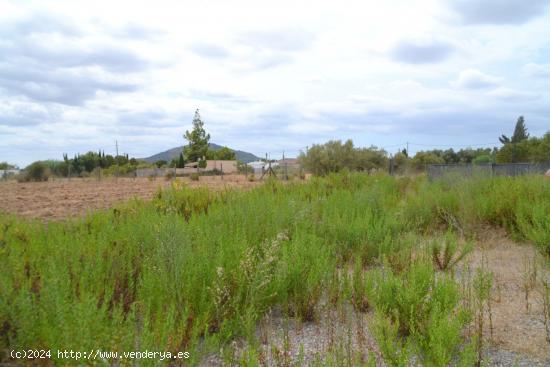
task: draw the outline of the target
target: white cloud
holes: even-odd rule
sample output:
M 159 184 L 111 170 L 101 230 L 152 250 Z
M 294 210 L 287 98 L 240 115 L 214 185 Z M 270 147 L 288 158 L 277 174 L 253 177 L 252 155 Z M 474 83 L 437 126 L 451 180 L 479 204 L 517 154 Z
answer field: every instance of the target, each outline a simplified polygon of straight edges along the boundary
M 500 84 L 500 79 L 494 76 L 489 75 L 485 74 L 478 70 L 474 69 L 468 69 L 461 71 L 456 81 L 452 83 L 455 87 L 467 89 L 482 89 L 491 88 L 496 86 Z
M 541 16 L 547 6 L 550 2 L 547 0 L 531 0 L 527 1 L 521 0 L 446 0 L 458 14 L 463 22 L 469 24 L 522 24 L 534 18 Z
M 540 98 L 540 94 L 529 92 L 520 91 L 508 88 L 498 88 L 488 93 L 492 96 L 496 98 L 510 102 L 515 102 L 519 103 L 534 100 Z
M 522 69 L 522 73 L 527 76 L 537 78 L 550 78 L 550 64 L 545 64 L 527 63 Z
M 396 61 L 413 64 L 428 64 L 441 62 L 450 57 L 454 50 L 454 47 L 450 44 L 442 41 L 430 40 L 425 40 L 421 41 L 399 41 L 390 51 L 390 56 Z

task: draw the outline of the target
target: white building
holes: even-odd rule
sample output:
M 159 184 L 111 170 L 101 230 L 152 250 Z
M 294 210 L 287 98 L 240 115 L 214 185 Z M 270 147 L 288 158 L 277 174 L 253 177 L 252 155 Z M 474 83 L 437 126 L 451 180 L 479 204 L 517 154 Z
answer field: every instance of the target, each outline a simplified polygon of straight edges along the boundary
M 252 169 L 255 174 L 259 174 L 263 173 L 263 171 L 268 169 L 269 165 L 270 164 L 263 161 L 253 161 L 255 162 L 251 162 L 247 163 L 247 166 Z M 276 167 L 280 164 L 276 162 L 272 162 L 270 167 L 274 168 Z
M 14 176 L 20 173 L 20 170 L 18 169 L 8 169 L 4 170 L 0 170 L 0 179 L 7 178 Z

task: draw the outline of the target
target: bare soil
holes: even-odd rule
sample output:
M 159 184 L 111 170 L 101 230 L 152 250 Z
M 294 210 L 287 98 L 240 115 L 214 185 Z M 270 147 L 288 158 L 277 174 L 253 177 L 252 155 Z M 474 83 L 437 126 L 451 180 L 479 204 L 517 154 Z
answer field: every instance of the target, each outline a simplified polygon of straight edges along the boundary
M 519 245 L 504 235 L 493 230 L 486 239 L 482 241 L 470 258 L 473 269 L 481 266 L 482 258 L 486 258 L 486 267 L 493 275 L 493 285 L 491 303 L 493 327 L 492 334 L 487 327 L 485 336 L 490 345 L 498 350 L 512 352 L 516 355 L 533 358 L 543 365 L 550 366 L 550 342 L 546 339 L 546 335 L 544 322 L 541 279 L 550 279 L 550 271 L 538 252 L 531 246 L 527 244 Z
M 132 178 L 104 179 L 99 181 L 95 179 L 61 179 L 45 182 L 39 182 L 19 183 L 14 181 L 0 182 L 0 212 L 5 212 L 25 217 L 46 220 L 62 219 L 77 216 L 83 216 L 90 211 L 109 208 L 119 202 L 133 198 L 150 199 L 159 188 L 168 187 L 172 182 L 159 177 L 155 180 L 144 178 L 130 179 Z M 249 188 L 258 185 L 259 181 L 251 182 L 247 181 L 244 175 L 225 175 L 223 179 L 219 176 L 203 176 L 197 181 L 192 181 L 188 178 L 177 178 L 192 187 L 198 187 L 202 186 L 217 190 L 228 187 L 235 188 Z

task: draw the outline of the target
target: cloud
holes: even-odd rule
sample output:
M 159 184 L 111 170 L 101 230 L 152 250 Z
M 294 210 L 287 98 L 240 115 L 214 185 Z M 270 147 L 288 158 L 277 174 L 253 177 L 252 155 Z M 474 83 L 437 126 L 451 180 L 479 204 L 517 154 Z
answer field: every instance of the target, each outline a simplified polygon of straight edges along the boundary
M 311 46 L 315 38 L 312 34 L 304 30 L 297 28 L 291 28 L 287 29 L 267 30 L 259 30 L 240 33 L 237 37 L 237 41 L 240 46 L 245 46 L 245 50 L 248 49 L 244 56 L 240 60 L 240 65 L 244 70 L 255 71 L 263 71 L 294 62 L 296 53 L 305 51 Z
M 44 106 L 32 103 L 10 99 L 11 100 L 0 100 L 0 126 L 22 127 L 39 125 L 53 122 L 59 115 L 55 110 L 45 108 Z
M 308 121 L 306 122 L 292 123 L 287 126 L 287 131 L 294 134 L 303 134 L 310 135 L 313 131 L 315 134 L 324 133 L 328 133 L 336 131 L 338 128 L 336 125 L 332 124 L 321 123 Z
M 149 27 L 134 23 L 128 23 L 123 26 L 112 29 L 111 34 L 115 37 L 119 38 L 123 38 L 131 40 L 155 40 L 163 36 L 165 33 L 159 29 Z
M 261 49 L 275 51 L 294 52 L 304 50 L 311 46 L 315 38 L 312 34 L 300 29 L 284 29 L 282 30 L 261 30 L 242 33 L 238 38 L 239 42 L 243 45 L 257 49 Z
M 0 23 L 0 34 L 10 34 L 10 37 L 14 37 L 29 36 L 35 34 L 49 34 L 53 33 L 62 34 L 68 36 L 78 36 L 82 35 L 82 30 L 78 25 L 67 18 L 48 13 L 33 13 L 25 16 L 25 17 L 15 20 L 7 21 Z
M 205 90 L 193 89 L 191 92 L 191 97 L 198 99 L 205 100 L 213 101 L 217 103 L 225 103 L 250 104 L 256 102 L 255 100 L 244 96 L 231 93 Z
M 507 88 L 498 88 L 488 93 L 492 96 L 498 99 L 503 100 L 509 102 L 521 102 L 535 100 L 540 98 L 540 94 L 528 92 L 525 92 Z
M 450 6 L 459 16 L 462 22 L 466 24 L 522 24 L 536 17 L 541 16 L 544 12 L 546 7 L 550 2 L 549 0 L 482 0 L 448 0 Z
M 64 19 L 45 14 L 35 14 L 21 20 L 3 24 L 0 28 L 0 34 L 10 35 L 4 42 L 0 42 L 0 87 L 6 95 L 22 96 L 39 102 L 54 102 L 69 105 L 81 105 L 86 101 L 96 97 L 98 91 L 117 93 L 135 92 L 140 87 L 128 75 L 145 71 L 150 67 L 149 62 L 123 47 L 104 42 L 90 41 L 82 30 Z
M 499 83 L 500 79 L 496 77 L 485 74 L 475 69 L 467 69 L 460 72 L 458 78 L 455 82 L 451 83 L 454 87 L 465 89 L 482 89 L 496 87 Z
M 22 67 L 14 65 L 4 65 L 0 64 L 0 88 L 4 89 L 6 93 L 10 94 L 21 95 L 36 101 L 47 102 L 54 102 L 69 105 L 82 105 L 86 100 L 94 98 L 98 91 L 115 92 L 133 92 L 138 89 L 138 85 L 128 82 L 123 81 L 111 80 L 92 70 L 70 69 L 55 70 L 47 72 L 42 72 L 36 69 Z
M 212 44 L 199 42 L 194 44 L 190 47 L 191 51 L 200 56 L 206 58 L 217 59 L 221 59 L 225 58 L 229 56 L 228 50 L 223 47 Z
M 22 61 L 29 65 L 33 64 L 40 67 L 41 70 L 50 69 L 92 66 L 97 66 L 110 72 L 123 73 L 127 73 L 141 71 L 149 67 L 149 63 L 145 60 L 133 52 L 120 47 L 108 45 L 95 45 L 88 47 L 77 42 L 65 39 L 60 39 L 57 43 L 52 43 L 50 39 L 40 37 L 36 38 L 18 38 L 14 37 L 11 44 L 0 45 L 0 62 L 18 64 Z
M 291 55 L 277 53 L 273 54 L 269 53 L 262 55 L 258 55 L 253 59 L 251 61 L 251 68 L 256 71 L 260 71 L 277 67 L 286 64 L 290 64 L 294 59 Z
M 527 63 L 522 69 L 522 74 L 530 77 L 541 78 L 550 78 L 550 64 L 543 64 Z
M 451 44 L 444 42 L 431 40 L 433 41 L 402 41 L 396 44 L 390 51 L 390 55 L 393 60 L 400 62 L 412 64 L 416 64 L 437 63 L 446 60 L 454 52 L 454 48 Z

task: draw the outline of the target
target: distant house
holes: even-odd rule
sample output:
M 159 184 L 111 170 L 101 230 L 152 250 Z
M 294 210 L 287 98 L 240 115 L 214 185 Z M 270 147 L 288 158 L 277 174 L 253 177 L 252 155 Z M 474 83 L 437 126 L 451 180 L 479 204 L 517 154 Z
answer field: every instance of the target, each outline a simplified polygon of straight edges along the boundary
M 251 168 L 255 174 L 262 173 L 263 173 L 263 171 L 268 169 L 269 164 L 268 162 L 260 161 L 253 161 L 255 162 L 251 162 L 247 163 L 247 166 Z M 271 167 L 274 168 L 278 166 L 280 164 L 277 162 L 271 162 Z
M 18 169 L 8 169 L 4 170 L 0 170 L 0 179 L 7 178 L 14 176 L 20 173 L 20 170 Z

